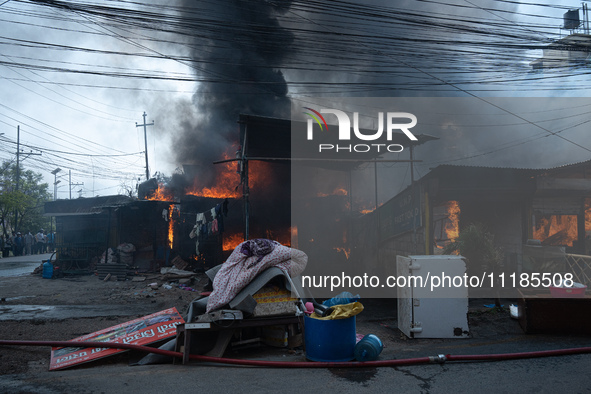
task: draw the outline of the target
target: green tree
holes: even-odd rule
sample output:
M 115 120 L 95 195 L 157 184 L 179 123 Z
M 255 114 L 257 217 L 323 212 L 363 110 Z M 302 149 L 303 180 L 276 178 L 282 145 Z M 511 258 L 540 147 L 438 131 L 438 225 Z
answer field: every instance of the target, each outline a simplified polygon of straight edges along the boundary
M 30 230 L 34 232 L 43 227 L 47 227 L 49 222 L 47 218 L 43 217 L 43 206 L 46 201 L 50 201 L 50 196 L 47 183 L 42 183 L 42 175 L 29 170 L 24 170 L 21 168 L 17 191 L 16 163 L 8 162 L 4 162 L 0 169 L 0 223 L 4 237 L 16 231 L 23 231 Z
M 443 253 L 448 254 L 459 253 L 464 257 L 472 264 L 484 269 L 490 269 L 499 266 L 503 259 L 503 255 L 500 249 L 494 245 L 494 237 L 491 233 L 487 232 L 483 225 L 479 224 L 470 224 L 460 231 L 456 240 L 445 247 Z

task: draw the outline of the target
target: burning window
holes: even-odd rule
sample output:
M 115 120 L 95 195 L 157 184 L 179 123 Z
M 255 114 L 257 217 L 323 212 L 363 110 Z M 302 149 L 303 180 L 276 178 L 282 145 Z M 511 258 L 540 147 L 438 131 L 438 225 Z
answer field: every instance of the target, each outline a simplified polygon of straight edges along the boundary
M 560 246 L 566 246 L 573 247 L 573 242 L 578 239 L 577 215 L 534 215 L 533 238 L 541 241 L 543 245 Z
M 455 241 L 459 233 L 459 221 L 460 207 L 458 201 L 453 201 L 453 200 L 442 205 L 433 208 L 434 239 L 436 248 L 443 249 L 447 243 Z

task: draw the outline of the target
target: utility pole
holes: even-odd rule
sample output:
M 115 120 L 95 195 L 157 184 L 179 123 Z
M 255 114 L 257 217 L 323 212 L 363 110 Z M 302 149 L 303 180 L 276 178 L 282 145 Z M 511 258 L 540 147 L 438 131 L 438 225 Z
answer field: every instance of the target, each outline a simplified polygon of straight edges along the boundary
M 589 34 L 589 29 L 587 11 L 588 13 L 586 1 L 582 1 L 581 3 L 581 7 L 582 15 L 583 19 L 579 26 L 580 28 L 582 25 L 582 29 L 584 33 L 585 34 Z
M 15 191 L 18 192 L 20 184 L 20 153 L 21 155 L 20 148 L 20 125 L 17 125 L 17 140 L 16 163 L 16 180 Z M 17 231 L 18 225 L 18 210 L 19 209 L 15 208 L 15 212 L 14 214 L 15 218 L 14 227 L 15 231 Z M 36 155 L 40 156 L 42 153 L 35 153 L 29 152 L 25 158 L 25 159 L 32 155 Z
M 17 140 L 16 163 L 16 181 L 15 190 L 17 193 L 19 189 L 20 173 L 20 163 L 19 159 L 20 147 L 20 125 L 17 125 Z M 19 231 L 17 230 L 18 226 L 18 208 L 15 207 L 14 214 L 15 220 L 14 227 L 14 231 Z
M 17 125 L 17 141 L 16 162 L 16 185 L 15 189 L 17 192 L 19 188 L 20 172 L 20 163 L 19 159 L 20 147 L 20 125 Z M 16 223 L 16 218 L 15 221 Z
M 146 123 L 146 118 L 147 114 L 144 110 L 143 117 L 143 124 L 138 125 L 136 121 L 136 127 L 144 126 L 145 151 L 146 171 L 146 180 L 149 180 L 150 178 L 148 162 L 148 154 L 147 137 L 146 126 L 153 126 L 154 124 L 154 120 L 150 123 Z
M 72 186 L 80 186 L 85 184 L 83 183 L 72 183 L 71 174 L 71 170 L 69 170 L 69 199 L 72 199 Z
M 56 201 L 57 197 L 57 184 L 62 181 L 58 181 L 57 178 L 57 173 L 60 173 L 58 172 L 63 171 L 59 167 L 55 169 L 50 173 L 54 175 L 54 196 L 53 200 Z

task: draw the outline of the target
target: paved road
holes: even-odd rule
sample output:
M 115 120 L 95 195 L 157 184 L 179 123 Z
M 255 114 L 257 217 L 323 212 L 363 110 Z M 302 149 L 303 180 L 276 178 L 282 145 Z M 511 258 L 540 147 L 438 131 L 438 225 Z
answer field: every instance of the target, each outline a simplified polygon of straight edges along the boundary
M 146 394 L 167 392 L 250 393 L 296 393 L 321 391 L 325 393 L 389 392 L 404 393 L 462 393 L 466 392 L 495 393 L 591 393 L 589 374 L 591 366 L 591 354 L 491 362 L 447 362 L 443 364 L 414 365 L 391 367 L 348 369 L 310 369 L 225 366 L 193 362 L 188 365 L 169 364 L 138 366 L 127 366 L 126 358 L 103 360 L 66 370 L 49 372 L 46 359 L 39 364 L 31 363 L 28 373 L 15 375 L 0 375 L 0 393 L 132 393 L 139 392 Z M 416 340 L 399 341 L 384 350 L 381 360 L 405 359 L 443 354 L 461 355 L 468 354 L 492 354 L 573 348 L 590 346 L 589 336 L 557 336 L 513 334 L 488 335 L 464 340 Z M 238 358 L 262 358 L 280 361 L 305 361 L 302 354 L 293 355 L 279 349 L 265 355 L 237 353 L 229 355 Z M 12 258 L 24 270 L 32 257 Z M 10 357 L 10 349 L 3 347 L 0 351 L 1 357 Z M 50 256 L 34 256 L 36 264 Z M 55 313 L 55 307 L 48 307 L 43 313 Z M 2 259 L 0 265 L 12 262 Z M 377 315 L 374 320 L 379 324 L 380 319 Z M 5 309 L 0 314 L 11 312 Z
M 164 392 L 193 393 L 199 392 L 218 393 L 301 393 L 305 392 L 344 393 L 370 392 L 419 393 L 586 393 L 591 391 L 588 375 L 591 359 L 590 355 L 571 356 L 497 362 L 455 363 L 352 369 L 318 369 L 268 368 L 206 365 L 195 363 L 188 365 L 176 365 L 168 364 L 144 366 L 110 365 L 98 365 L 60 371 L 48 372 L 45 366 L 32 367 L 28 375 L 10 375 L 0 376 L 0 384 L 7 392 L 62 393 L 66 392 L 87 393 L 130 393 L 155 394 Z M 280 361 L 301 361 L 301 356 L 282 357 Z
M 133 316 L 154 313 L 154 305 L 130 305 L 128 304 L 120 305 L 24 305 L 0 305 L 0 321 L 22 320 L 65 320 L 73 318 L 95 317 L 106 316 Z M 22 301 L 27 301 L 24 297 Z
M 4 277 L 17 276 L 29 274 L 45 260 L 49 259 L 52 254 L 44 254 L 24 256 L 1 258 L 0 261 L 0 277 Z

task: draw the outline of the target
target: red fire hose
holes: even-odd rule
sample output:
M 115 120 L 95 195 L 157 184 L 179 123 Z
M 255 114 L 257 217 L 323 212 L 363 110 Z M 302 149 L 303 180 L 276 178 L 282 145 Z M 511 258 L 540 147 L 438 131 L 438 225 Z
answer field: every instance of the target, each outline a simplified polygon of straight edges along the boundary
M 190 359 L 207 362 L 251 366 L 271 367 L 324 368 L 367 367 L 400 366 L 433 363 L 442 363 L 446 361 L 494 361 L 509 360 L 591 353 L 591 347 L 576 348 L 517 353 L 472 355 L 445 355 L 393 360 L 383 360 L 363 362 L 295 362 L 252 360 L 244 360 L 196 355 L 189 355 Z M 41 346 L 64 347 L 110 348 L 127 349 L 159 354 L 165 356 L 180 358 L 184 355 L 180 352 L 172 351 L 138 345 L 103 342 L 52 341 L 24 341 L 0 340 L 0 345 L 19 346 Z

